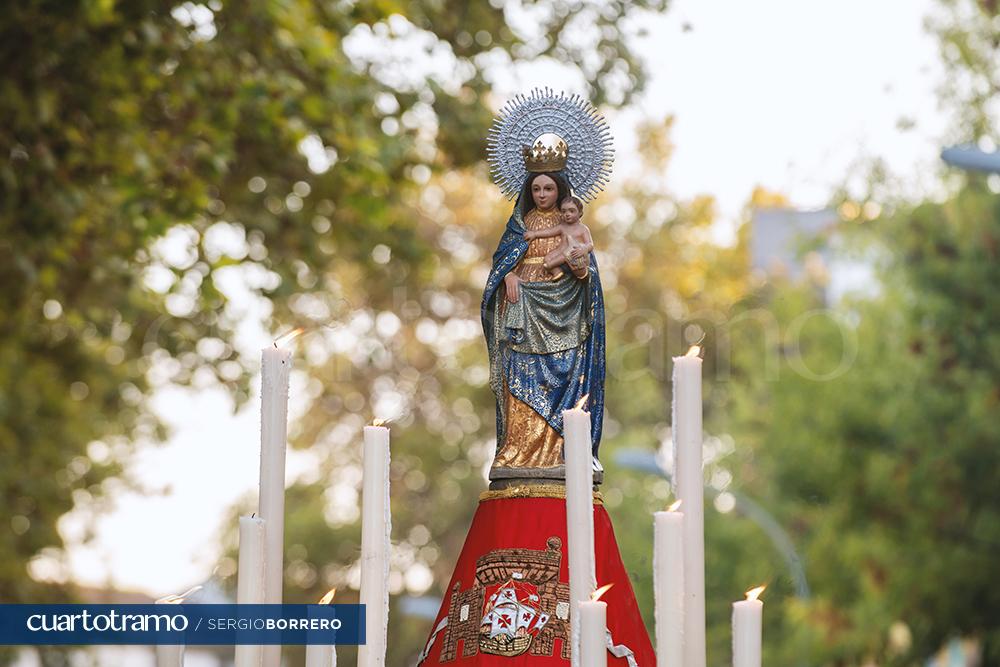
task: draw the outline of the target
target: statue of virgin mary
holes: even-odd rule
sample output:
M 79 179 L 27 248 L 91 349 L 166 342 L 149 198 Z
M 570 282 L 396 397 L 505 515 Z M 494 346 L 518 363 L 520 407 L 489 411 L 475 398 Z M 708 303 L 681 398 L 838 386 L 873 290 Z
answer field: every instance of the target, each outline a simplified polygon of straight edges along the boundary
M 604 306 L 598 265 L 592 253 L 584 271 L 567 265 L 547 269 L 543 259 L 563 241 L 560 234 L 525 239 L 525 231 L 549 229 L 560 224 L 559 204 L 570 196 L 590 202 L 606 182 L 612 162 L 611 138 L 603 119 L 586 100 L 537 89 L 506 104 L 490 132 L 488 156 L 495 180 L 507 197 L 516 198 L 492 262 L 480 309 L 490 362 L 490 382 L 497 401 L 497 448 L 490 474 L 490 488 L 483 493 L 440 611 L 419 662 L 434 665 L 566 665 L 571 658 L 569 591 L 562 411 L 579 405 L 590 412 L 595 481 L 599 485 L 604 475 L 597 458 L 604 407 L 605 343 Z M 600 493 L 593 492 L 597 584 L 614 584 L 602 599 L 608 603 L 608 664 L 623 667 L 653 667 L 656 661 Z
M 495 255 L 482 302 L 482 320 L 490 358 L 491 384 L 497 400 L 497 450 L 490 476 L 493 489 L 512 484 L 509 480 L 564 479 L 562 411 L 584 403 L 593 416 L 592 435 L 595 458 L 601 434 L 604 388 L 604 305 L 596 260 L 591 256 L 588 269 L 581 278 L 566 266 L 551 270 L 542 263 L 546 255 L 562 243 L 561 235 L 524 240 L 525 230 L 542 230 L 560 225 L 559 203 L 570 196 L 571 188 L 561 160 L 547 161 L 537 156 L 548 150 L 565 157 L 565 144 L 558 140 L 554 149 L 539 142 L 524 158 L 529 171 Z

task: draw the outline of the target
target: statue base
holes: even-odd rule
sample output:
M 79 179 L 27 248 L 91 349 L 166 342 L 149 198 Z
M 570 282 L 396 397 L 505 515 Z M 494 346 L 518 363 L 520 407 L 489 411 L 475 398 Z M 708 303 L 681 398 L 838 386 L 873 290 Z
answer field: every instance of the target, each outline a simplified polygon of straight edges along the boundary
M 549 467 L 515 467 L 493 466 L 489 471 L 490 488 L 504 488 L 503 485 L 520 484 L 535 484 L 539 483 L 546 484 L 565 484 L 565 465 Z M 600 461 L 594 457 L 593 461 L 594 467 L 594 485 L 597 486 L 603 483 L 604 471 Z
M 516 667 L 568 666 L 570 659 L 570 615 L 565 494 L 564 483 L 528 478 L 497 480 L 483 494 L 440 610 L 418 664 L 433 665 Z M 619 551 L 610 520 L 599 493 L 593 493 L 597 585 L 615 584 L 602 598 L 608 605 L 608 665 L 614 667 L 651 667 L 657 661 Z

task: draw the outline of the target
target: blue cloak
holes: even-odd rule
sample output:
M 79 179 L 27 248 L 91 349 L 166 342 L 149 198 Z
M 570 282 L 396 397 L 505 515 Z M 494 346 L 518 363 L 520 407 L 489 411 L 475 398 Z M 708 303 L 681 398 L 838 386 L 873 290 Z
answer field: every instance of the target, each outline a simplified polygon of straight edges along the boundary
M 558 434 L 563 435 L 562 411 L 574 407 L 585 394 L 589 397 L 584 407 L 591 413 L 592 452 L 596 459 L 603 425 L 605 365 L 605 320 L 603 296 L 596 259 L 591 252 L 589 276 L 578 280 L 565 266 L 563 278 L 545 283 L 522 283 L 517 329 L 511 327 L 512 318 L 501 312 L 501 303 L 505 298 L 504 278 L 518 263 L 528 249 L 520 207 L 516 204 L 493 258 L 481 305 L 481 317 L 490 359 L 490 383 L 497 400 L 497 448 L 502 447 L 505 437 L 505 415 L 504 384 L 511 394 L 535 410 Z M 543 332 L 532 337 L 520 329 L 521 322 L 527 320 L 529 332 Z M 553 326 L 561 329 L 560 336 L 546 336 Z M 574 347 L 566 348 L 566 340 L 572 340 Z

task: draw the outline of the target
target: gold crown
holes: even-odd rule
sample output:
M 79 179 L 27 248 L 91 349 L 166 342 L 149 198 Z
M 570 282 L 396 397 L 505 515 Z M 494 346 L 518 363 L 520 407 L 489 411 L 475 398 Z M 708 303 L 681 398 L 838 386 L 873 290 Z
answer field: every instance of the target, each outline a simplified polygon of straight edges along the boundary
M 563 170 L 566 164 L 569 150 L 567 144 L 558 135 L 548 134 L 538 138 L 533 146 L 522 146 L 522 152 L 525 166 L 528 172 L 549 172 Z

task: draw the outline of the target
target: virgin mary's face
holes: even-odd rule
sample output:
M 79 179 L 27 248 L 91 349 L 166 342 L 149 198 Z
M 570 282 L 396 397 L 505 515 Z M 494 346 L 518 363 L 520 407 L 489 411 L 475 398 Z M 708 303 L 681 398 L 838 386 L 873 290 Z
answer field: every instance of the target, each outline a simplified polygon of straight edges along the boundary
M 531 187 L 531 192 L 536 208 L 543 210 L 550 210 L 555 206 L 558 193 L 556 182 L 549 176 L 543 174 L 536 177 L 533 181 Z

